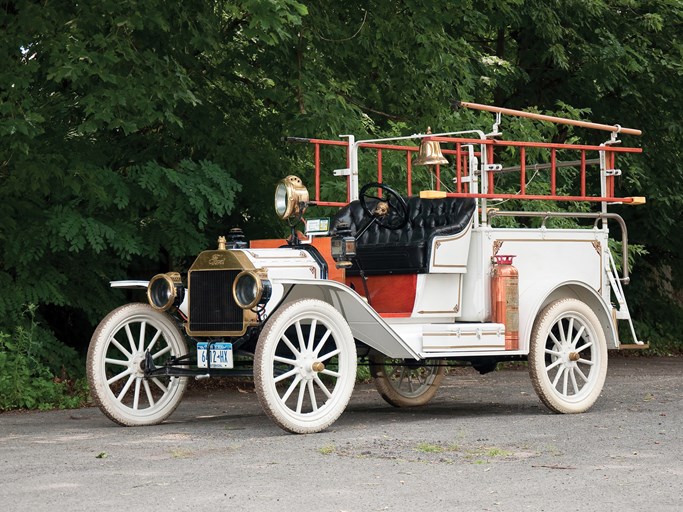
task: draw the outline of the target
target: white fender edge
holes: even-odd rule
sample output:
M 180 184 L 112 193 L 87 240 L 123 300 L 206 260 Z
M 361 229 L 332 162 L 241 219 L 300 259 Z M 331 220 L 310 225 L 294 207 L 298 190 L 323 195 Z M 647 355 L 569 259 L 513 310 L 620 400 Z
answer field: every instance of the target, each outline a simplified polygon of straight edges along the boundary
M 282 305 L 301 298 L 314 298 L 327 302 L 340 312 L 346 320 L 355 338 L 374 349 L 391 358 L 411 359 L 419 360 L 420 356 L 387 324 L 381 316 L 369 306 L 363 298 L 352 289 L 336 281 L 318 280 L 278 280 L 277 283 L 283 285 L 284 291 Z

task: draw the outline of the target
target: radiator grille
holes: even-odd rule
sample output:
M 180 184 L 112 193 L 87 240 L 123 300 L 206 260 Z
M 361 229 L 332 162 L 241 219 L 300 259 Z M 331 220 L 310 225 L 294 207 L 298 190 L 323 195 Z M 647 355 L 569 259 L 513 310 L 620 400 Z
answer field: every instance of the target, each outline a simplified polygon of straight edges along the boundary
M 232 283 L 241 270 L 196 270 L 190 272 L 189 278 L 190 294 L 190 332 L 241 332 L 243 328 L 243 311 L 235 302 L 232 295 Z

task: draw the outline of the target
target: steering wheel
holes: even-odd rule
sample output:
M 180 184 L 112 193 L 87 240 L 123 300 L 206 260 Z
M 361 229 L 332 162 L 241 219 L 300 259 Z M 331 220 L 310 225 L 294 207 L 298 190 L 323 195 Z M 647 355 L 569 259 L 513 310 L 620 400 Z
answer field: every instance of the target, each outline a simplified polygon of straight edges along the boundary
M 361 189 L 359 195 L 359 201 L 365 213 L 371 217 L 380 227 L 392 230 L 397 230 L 403 228 L 407 223 L 409 218 L 408 213 L 408 206 L 404 198 L 399 195 L 395 190 L 386 185 L 376 182 L 365 184 Z M 372 188 L 376 188 L 385 191 L 387 197 L 381 197 L 369 194 L 367 190 Z M 372 199 L 377 201 L 372 211 L 367 203 L 367 199 Z M 392 209 L 396 214 L 389 216 Z

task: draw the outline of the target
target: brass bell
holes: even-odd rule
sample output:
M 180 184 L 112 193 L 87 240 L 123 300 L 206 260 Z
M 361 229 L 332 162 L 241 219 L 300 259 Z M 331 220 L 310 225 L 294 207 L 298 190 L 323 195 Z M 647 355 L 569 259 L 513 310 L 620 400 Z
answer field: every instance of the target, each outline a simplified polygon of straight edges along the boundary
M 414 165 L 419 166 L 440 165 L 444 165 L 448 164 L 448 160 L 443 155 L 438 141 L 426 140 L 424 137 L 421 141 L 418 155 L 414 162 Z M 427 135 L 431 134 L 431 129 L 429 126 L 427 130 Z

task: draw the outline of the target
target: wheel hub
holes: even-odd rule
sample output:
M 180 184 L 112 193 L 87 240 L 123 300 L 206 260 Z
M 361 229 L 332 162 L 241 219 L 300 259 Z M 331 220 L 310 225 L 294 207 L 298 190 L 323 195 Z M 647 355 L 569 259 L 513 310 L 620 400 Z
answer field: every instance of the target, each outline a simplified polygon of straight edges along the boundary
M 130 366 L 134 374 L 138 377 L 144 376 L 145 360 L 145 356 L 143 352 L 136 352 L 132 357 L 130 361 Z

